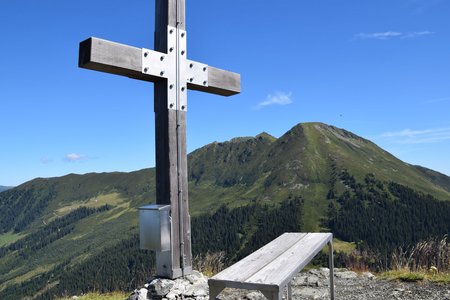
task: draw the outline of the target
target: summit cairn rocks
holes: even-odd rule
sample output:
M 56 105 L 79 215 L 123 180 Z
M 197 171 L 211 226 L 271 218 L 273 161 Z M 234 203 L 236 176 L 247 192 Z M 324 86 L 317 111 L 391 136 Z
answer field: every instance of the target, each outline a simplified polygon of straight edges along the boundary
M 208 278 L 198 271 L 193 271 L 192 274 L 188 275 L 183 278 L 179 278 L 174 280 L 158 278 L 153 280 L 143 288 L 135 290 L 128 299 L 131 300 L 144 300 L 148 299 L 157 300 L 176 300 L 180 299 L 203 300 L 208 300 L 209 291 L 207 282 Z

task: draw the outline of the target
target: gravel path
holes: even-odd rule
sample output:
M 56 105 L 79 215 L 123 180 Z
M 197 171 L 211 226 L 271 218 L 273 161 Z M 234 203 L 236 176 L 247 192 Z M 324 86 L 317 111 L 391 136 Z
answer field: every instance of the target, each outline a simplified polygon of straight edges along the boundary
M 358 274 L 354 272 L 344 270 L 336 271 L 335 288 L 336 300 L 344 299 L 347 300 L 386 300 L 450 300 L 450 285 L 440 285 L 429 282 L 408 283 L 399 281 L 383 280 L 376 279 L 371 273 Z M 294 300 L 318 299 L 321 300 L 330 299 L 329 292 L 328 269 L 312 270 L 306 273 L 302 273 L 292 281 L 292 291 Z M 226 289 L 218 298 L 225 300 L 237 299 L 260 300 L 265 299 L 260 292 L 253 291 L 249 292 L 240 290 Z
M 450 285 L 440 285 L 426 281 L 415 283 L 409 283 L 397 281 L 380 280 L 370 273 L 359 274 L 346 270 L 335 270 L 335 284 L 336 300 L 392 300 L 450 300 Z M 136 290 L 130 295 L 129 300 L 145 300 L 149 299 L 158 300 L 208 300 L 208 290 L 207 277 L 195 270 L 191 275 L 174 280 L 164 279 L 155 279 L 141 288 Z M 292 280 L 291 285 L 294 300 L 316 299 L 321 300 L 330 299 L 329 292 L 329 269 L 323 268 L 311 270 L 305 273 L 301 273 Z M 226 289 L 216 298 L 222 300 L 234 300 L 238 299 L 255 300 L 267 300 L 260 292 L 256 291 Z

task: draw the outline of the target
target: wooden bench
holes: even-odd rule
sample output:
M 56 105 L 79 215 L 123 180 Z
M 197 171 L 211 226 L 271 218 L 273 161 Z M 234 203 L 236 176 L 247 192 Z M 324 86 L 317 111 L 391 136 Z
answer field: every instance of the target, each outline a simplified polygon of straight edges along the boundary
M 281 300 L 286 286 L 288 291 L 288 299 L 292 299 L 292 294 L 290 282 L 321 250 L 327 243 L 329 247 L 330 289 L 330 298 L 334 300 L 334 271 L 332 237 L 332 233 L 285 233 L 261 248 L 208 280 L 210 300 L 213 300 L 224 288 L 228 287 L 241 289 L 258 290 L 262 292 L 267 299 Z

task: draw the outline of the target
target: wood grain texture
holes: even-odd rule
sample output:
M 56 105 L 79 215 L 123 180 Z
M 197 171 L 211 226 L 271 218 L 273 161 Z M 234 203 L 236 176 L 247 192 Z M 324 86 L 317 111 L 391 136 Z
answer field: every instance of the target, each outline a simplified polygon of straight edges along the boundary
M 150 82 L 156 82 L 164 80 L 162 77 L 142 73 L 142 49 L 135 47 L 122 44 L 92 37 L 80 43 L 79 54 L 79 67 L 92 70 L 104 72 Z M 208 86 L 199 85 L 188 83 L 187 85 L 188 89 L 201 91 L 222 96 L 230 96 L 240 93 L 241 88 L 240 83 L 240 75 L 235 73 L 208 66 Z M 155 34 L 155 49 L 162 54 L 167 53 L 167 27 L 162 34 Z
M 156 200 L 158 204 L 170 204 L 172 221 L 172 267 L 173 272 L 184 267 L 190 270 L 192 265 L 190 230 L 190 218 L 188 208 L 186 131 L 186 112 L 168 109 L 168 83 L 166 79 L 155 82 L 154 86 L 155 106 L 156 150 Z M 155 50 L 160 52 L 167 53 L 167 26 L 176 26 L 177 17 L 184 20 L 184 0 L 157 0 L 155 5 L 157 14 L 155 21 Z
M 256 274 L 246 280 L 245 282 L 274 284 L 275 285 L 284 286 L 287 279 L 289 280 L 303 268 L 327 243 L 331 235 L 326 233 L 308 233 L 308 234 L 291 247 L 285 252 L 263 268 L 259 270 Z
M 188 83 L 188 88 L 192 90 L 196 90 L 219 95 L 226 96 L 231 96 L 240 93 L 241 87 L 240 74 L 220 69 L 214 67 L 208 66 L 208 86 L 197 85 Z
M 242 260 L 209 279 L 208 284 L 213 287 L 215 292 L 224 286 L 229 287 L 245 289 L 256 289 L 262 291 L 265 296 L 269 299 L 281 299 L 283 290 L 289 284 L 293 277 L 301 271 L 327 243 L 332 246 L 332 233 L 285 233 L 279 237 Z M 330 257 L 330 268 L 332 265 L 332 254 Z M 332 300 L 334 296 L 333 288 L 331 288 Z
M 142 73 L 142 49 L 117 43 L 93 37 L 92 37 L 80 43 L 79 54 L 79 67 L 87 69 L 109 73 L 152 82 L 160 80 L 160 78 L 153 77 Z
M 259 271 L 278 257 L 304 237 L 307 233 L 285 233 L 268 244 L 221 272 L 212 277 L 212 279 L 220 280 L 241 281 L 243 282 Z

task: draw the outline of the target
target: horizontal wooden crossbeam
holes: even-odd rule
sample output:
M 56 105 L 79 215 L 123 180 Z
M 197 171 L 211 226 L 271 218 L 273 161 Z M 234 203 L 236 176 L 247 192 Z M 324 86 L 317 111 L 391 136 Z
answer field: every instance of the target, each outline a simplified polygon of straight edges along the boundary
M 92 37 L 80 43 L 79 56 L 79 67 L 128 77 L 145 81 L 154 82 L 162 80 L 162 77 L 142 73 L 142 49 L 97 38 Z M 208 66 L 208 86 L 205 86 L 197 84 L 187 83 L 188 89 L 201 91 L 224 96 L 230 96 L 240 93 L 240 75 L 232 72 Z M 192 62 L 195 62 L 188 60 L 188 64 Z

